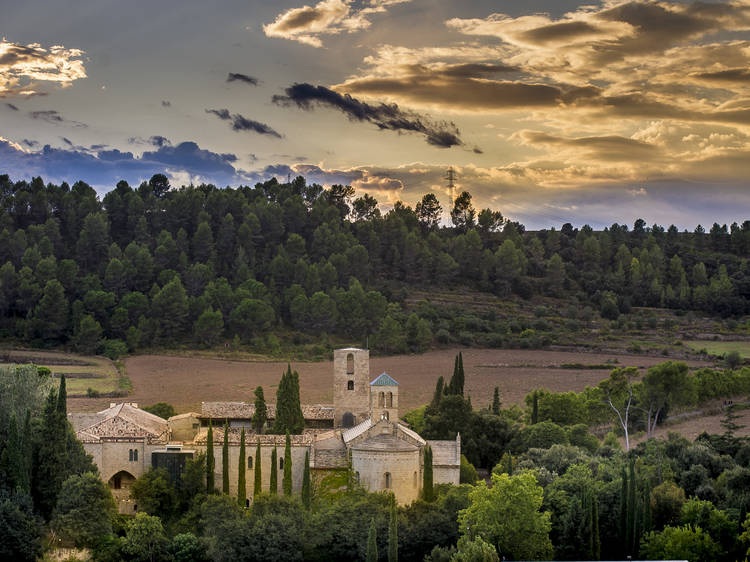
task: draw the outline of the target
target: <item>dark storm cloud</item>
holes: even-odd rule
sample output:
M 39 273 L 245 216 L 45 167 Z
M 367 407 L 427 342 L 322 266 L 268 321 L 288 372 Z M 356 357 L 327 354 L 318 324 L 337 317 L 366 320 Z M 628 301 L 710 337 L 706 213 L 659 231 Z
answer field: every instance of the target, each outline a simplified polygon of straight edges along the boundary
M 258 78 L 244 74 L 240 73 L 229 73 L 226 82 L 240 81 L 251 85 L 256 86 L 259 84 Z
M 375 106 L 357 99 L 348 94 L 341 94 L 328 88 L 307 83 L 297 83 L 285 89 L 285 96 L 276 95 L 272 98 L 274 103 L 286 106 L 293 105 L 309 111 L 315 106 L 326 106 L 342 111 L 350 120 L 372 123 L 381 129 L 402 132 L 413 132 L 425 135 L 427 142 L 434 146 L 445 148 L 463 145 L 458 128 L 451 122 L 431 122 L 420 114 L 400 109 L 397 104 L 380 103 Z
M 46 144 L 40 151 L 26 152 L 20 150 L 8 141 L 0 138 L 0 158 L 8 172 L 24 177 L 42 176 L 51 181 L 65 181 L 71 182 L 81 179 L 93 185 L 110 188 L 120 179 L 126 179 L 132 183 L 136 183 L 156 173 L 186 174 L 198 181 L 207 181 L 222 184 L 239 183 L 245 181 L 245 176 L 234 168 L 233 163 L 237 161 L 237 155 L 216 153 L 199 147 L 195 142 L 189 141 L 173 146 L 164 146 L 152 151 L 146 151 L 139 157 L 130 152 L 124 152 L 116 149 L 90 152 L 76 148 L 57 149 Z M 23 141 L 27 146 L 31 147 L 36 143 Z
M 725 83 L 729 84 L 734 83 L 744 84 L 750 82 L 750 70 L 746 68 L 733 68 L 720 71 L 697 73 L 691 75 L 692 77 L 718 84 Z
M 232 114 L 226 109 L 205 109 L 206 113 L 212 114 L 216 115 L 219 119 L 230 121 L 232 130 L 237 131 L 252 131 L 264 135 L 272 136 L 278 138 L 282 138 L 282 135 L 266 124 L 246 118 L 240 114 Z
M 11 103 L 6 102 L 5 105 L 9 108 L 14 111 L 19 111 L 19 108 L 15 105 Z

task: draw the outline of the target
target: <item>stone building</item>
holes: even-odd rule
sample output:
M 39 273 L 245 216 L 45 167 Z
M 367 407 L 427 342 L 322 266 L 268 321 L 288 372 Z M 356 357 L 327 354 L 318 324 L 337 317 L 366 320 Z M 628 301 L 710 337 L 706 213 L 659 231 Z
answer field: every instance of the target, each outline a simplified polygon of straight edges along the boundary
M 392 491 L 400 504 L 410 503 L 420 495 L 423 476 L 424 447 L 429 444 L 433 452 L 433 478 L 435 484 L 444 483 L 458 484 L 461 449 L 460 436 L 448 441 L 425 440 L 399 419 L 399 383 L 385 372 L 370 381 L 368 350 L 347 348 L 334 351 L 334 405 L 304 405 L 305 429 L 302 434 L 291 436 L 293 490 L 301 490 L 305 455 L 309 454 L 311 471 L 316 482 L 332 472 L 351 469 L 354 480 L 370 491 Z M 255 405 L 243 402 L 202 402 L 201 413 L 189 412 L 165 420 L 141 410 L 133 403 L 113 404 L 107 409 L 95 414 L 69 414 L 70 420 L 86 451 L 92 455 L 99 468 L 102 479 L 109 484 L 123 513 L 134 513 L 138 507 L 129 496 L 129 485 L 151 467 L 164 467 L 175 479 L 187 459 L 206 450 L 209 419 L 213 428 L 216 487 L 222 489 L 222 447 L 225 423 L 228 428 L 229 493 L 236 494 L 237 486 L 241 430 L 245 428 L 245 462 L 248 502 L 252 500 L 255 464 L 261 462 L 262 490 L 269 490 L 271 469 L 278 471 L 278 486 L 282 484 L 285 436 L 254 433 L 251 423 Z M 277 448 L 277 465 L 270 467 L 273 448 Z M 275 416 L 275 407 L 269 404 L 268 411 L 271 421 Z M 260 443 L 260 460 L 255 456 Z

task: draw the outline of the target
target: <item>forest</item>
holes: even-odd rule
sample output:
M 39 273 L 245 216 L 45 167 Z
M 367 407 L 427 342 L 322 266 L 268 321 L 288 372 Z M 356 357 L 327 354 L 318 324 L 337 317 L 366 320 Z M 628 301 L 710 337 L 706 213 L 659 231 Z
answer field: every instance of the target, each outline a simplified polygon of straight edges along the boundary
M 147 348 L 241 346 L 273 353 L 283 345 L 314 344 L 330 350 L 329 335 L 342 341 L 365 342 L 380 353 L 420 352 L 436 344 L 459 344 L 487 347 L 539 346 L 555 341 L 556 334 L 490 312 L 472 315 L 426 302 L 407 307 L 409 295 L 416 289 L 480 292 L 506 299 L 530 300 L 540 296 L 589 311 L 613 322 L 636 307 L 657 307 L 724 317 L 738 317 L 750 310 L 750 221 L 729 225 L 698 226 L 690 232 L 637 221 L 631 226 L 615 224 L 601 232 L 569 225 L 532 232 L 493 209 L 474 209 L 470 192 L 462 192 L 449 210 L 450 225 L 440 221 L 444 211 L 434 193 L 425 194 L 413 208 L 398 201 L 385 215 L 370 194 L 357 195 L 350 186 L 307 184 L 302 176 L 283 184 L 274 179 L 249 187 L 223 188 L 207 185 L 172 188 L 166 176 L 158 174 L 135 188 L 123 181 L 101 198 L 86 182 L 46 186 L 41 178 L 14 182 L 5 174 L 0 182 L 0 339 L 25 345 L 72 348 L 83 353 L 103 353 L 112 358 Z

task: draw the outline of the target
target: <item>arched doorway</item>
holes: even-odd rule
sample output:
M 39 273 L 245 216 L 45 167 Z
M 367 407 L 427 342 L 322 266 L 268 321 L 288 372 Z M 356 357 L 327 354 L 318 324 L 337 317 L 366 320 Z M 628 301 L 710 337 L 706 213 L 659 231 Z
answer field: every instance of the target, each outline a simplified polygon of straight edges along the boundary
M 347 412 L 343 414 L 342 419 L 342 423 L 343 427 L 348 428 L 349 428 L 354 426 L 354 420 L 355 422 L 354 416 L 351 412 Z

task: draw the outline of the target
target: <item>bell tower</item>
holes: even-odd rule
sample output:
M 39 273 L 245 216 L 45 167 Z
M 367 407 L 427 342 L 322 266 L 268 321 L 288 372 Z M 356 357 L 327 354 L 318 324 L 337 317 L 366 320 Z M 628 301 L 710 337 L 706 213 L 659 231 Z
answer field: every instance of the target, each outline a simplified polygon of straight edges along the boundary
M 353 348 L 334 349 L 334 427 L 351 427 L 366 420 L 369 416 L 370 402 L 369 375 L 369 350 Z

